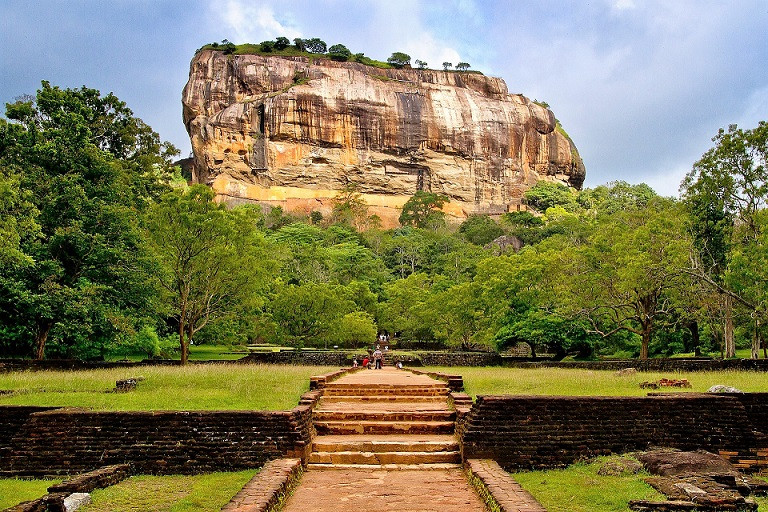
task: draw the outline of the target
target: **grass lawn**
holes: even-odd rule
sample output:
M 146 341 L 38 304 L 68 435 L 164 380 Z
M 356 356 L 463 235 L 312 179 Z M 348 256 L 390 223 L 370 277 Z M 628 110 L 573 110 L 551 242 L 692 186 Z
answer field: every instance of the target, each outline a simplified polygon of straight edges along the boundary
M 637 474 L 626 473 L 619 476 L 601 476 L 596 473 L 605 462 L 620 458 L 612 455 L 612 457 L 601 457 L 585 463 L 575 464 L 564 469 L 513 473 L 512 476 L 527 490 L 550 512 L 629 512 L 627 504 L 632 499 L 664 500 L 664 497 L 649 486 L 642 479 L 649 475 L 644 472 Z M 768 497 L 751 497 L 759 504 L 758 512 L 768 512 Z
M 132 368 L 74 371 L 45 371 L 0 373 L 0 389 L 17 391 L 10 395 L 0 397 L 0 405 L 29 405 L 86 407 L 102 410 L 286 410 L 294 407 L 302 393 L 309 389 L 309 377 L 338 369 L 337 367 L 270 365 L 211 364 L 207 365 L 190 365 L 185 367 L 151 366 Z M 144 376 L 135 391 L 124 393 L 110 393 L 116 380 Z
M 225 360 L 235 360 L 243 358 L 249 354 L 248 348 L 244 346 L 238 346 L 234 347 L 226 345 L 193 345 L 189 347 L 189 361 L 196 361 Z M 126 355 L 113 355 L 106 358 L 110 361 L 120 361 L 124 360 L 135 361 L 141 361 L 147 358 L 147 354 L 134 353 Z M 174 359 L 179 360 L 181 357 L 177 355 Z
M 5 478 L 0 478 L 0 511 L 13 506 L 21 502 L 37 499 L 47 493 L 47 488 L 62 481 L 60 480 L 25 479 Z
M 550 512 L 628 512 L 628 501 L 634 499 L 664 500 L 663 496 L 641 480 L 648 473 L 634 474 L 626 473 L 619 476 L 601 476 L 596 473 L 602 465 L 614 457 L 602 457 L 588 463 L 575 464 L 565 469 L 514 473 L 511 475 L 527 490 Z
M 661 388 L 657 391 L 687 391 L 704 392 L 714 384 L 724 384 L 749 392 L 768 391 L 768 372 L 734 371 L 699 372 L 641 372 L 628 376 L 615 376 L 615 371 L 553 368 L 519 368 L 437 367 L 429 370 L 462 375 L 467 393 L 474 397 L 480 395 L 516 394 L 607 396 L 642 396 L 653 390 L 639 388 L 641 382 L 658 380 L 663 377 L 689 380 L 692 385 L 690 389 L 672 388 Z
M 145 476 L 134 476 L 109 488 L 97 490 L 92 493 L 92 503 L 78 510 L 84 512 L 146 511 L 161 512 L 218 512 L 242 487 L 257 471 L 251 470 L 233 473 L 212 473 L 199 475 Z

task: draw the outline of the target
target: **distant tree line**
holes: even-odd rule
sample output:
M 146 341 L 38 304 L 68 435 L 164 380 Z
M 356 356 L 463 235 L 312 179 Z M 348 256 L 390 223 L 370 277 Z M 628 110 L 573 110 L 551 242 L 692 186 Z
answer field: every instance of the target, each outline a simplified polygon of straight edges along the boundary
M 293 45 L 287 37 L 279 37 L 274 40 L 267 40 L 255 45 L 251 44 L 236 45 L 226 39 L 205 45 L 200 49 L 209 49 L 222 50 L 225 54 L 244 53 L 253 53 L 266 54 L 275 53 L 289 55 L 298 55 L 302 54 L 327 56 L 333 60 L 343 62 L 349 61 L 377 67 L 387 67 L 402 68 L 411 66 L 411 56 L 402 52 L 394 52 L 384 63 L 370 58 L 361 53 L 353 53 L 343 44 L 335 44 L 328 47 L 325 41 L 318 38 L 303 39 L 299 38 L 293 38 Z M 454 69 L 458 71 L 466 71 L 471 67 L 469 63 L 459 62 Z M 423 70 L 428 68 L 428 63 L 417 58 L 414 62 L 417 68 Z M 448 72 L 453 66 L 451 62 L 443 62 L 443 69 Z

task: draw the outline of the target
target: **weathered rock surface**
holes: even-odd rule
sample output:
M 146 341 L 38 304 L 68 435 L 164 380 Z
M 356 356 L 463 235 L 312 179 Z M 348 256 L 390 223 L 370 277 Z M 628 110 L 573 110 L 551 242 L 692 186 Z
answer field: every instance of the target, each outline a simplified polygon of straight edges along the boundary
M 192 59 L 189 80 L 183 91 L 184 121 L 190 134 L 195 160 L 193 181 L 212 185 L 221 198 L 235 202 L 244 200 L 282 206 L 289 210 L 330 212 L 331 198 L 346 185 L 353 183 L 369 205 L 369 213 L 379 215 L 387 226 L 395 223 L 403 203 L 419 189 L 445 194 L 452 200 L 444 209 L 448 215 L 461 218 L 471 213 L 501 213 L 519 208 L 523 192 L 541 178 L 580 188 L 586 174 L 573 142 L 558 128 L 553 112 L 518 94 L 509 94 L 503 80 L 478 74 L 408 69 L 380 69 L 354 63 L 296 57 L 225 55 L 220 51 L 202 50 Z

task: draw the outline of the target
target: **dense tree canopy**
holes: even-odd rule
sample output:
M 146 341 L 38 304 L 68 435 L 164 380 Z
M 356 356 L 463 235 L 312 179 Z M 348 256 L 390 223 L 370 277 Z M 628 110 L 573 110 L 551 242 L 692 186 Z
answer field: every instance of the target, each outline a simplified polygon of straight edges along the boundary
M 9 193 L 0 205 L 4 213 L 0 228 L 10 234 L 2 247 L 2 272 L 0 276 L 0 316 L 9 320 L 3 326 L 3 337 L 16 351 L 33 344 L 36 357 L 43 358 L 51 339 L 58 354 L 66 355 L 75 350 L 92 355 L 102 353 L 120 334 L 132 331 L 137 318 L 152 314 L 153 294 L 144 284 L 152 265 L 143 247 L 137 216 L 161 191 L 161 180 L 170 170 L 169 157 L 177 153 L 112 94 L 101 96 L 99 92 L 88 88 L 63 90 L 44 82 L 35 99 L 8 105 L 6 114 L 10 122 L 0 121 L 0 186 Z
M 151 356 L 177 351 L 186 362 L 189 343 L 271 343 L 293 347 L 365 347 L 383 330 L 391 334 L 392 347 L 509 350 L 526 343 L 534 355 L 651 357 L 682 352 L 705 353 L 720 350 L 727 357 L 748 346 L 757 358 L 768 323 L 768 229 L 766 163 L 768 131 L 764 122 L 751 131 L 732 127 L 721 132 L 684 181 L 681 201 L 657 196 L 649 186 L 615 182 L 578 192 L 559 184 L 541 181 L 524 195 L 529 210 L 492 217 L 474 214 L 458 225 L 447 224 L 442 210 L 449 198 L 420 190 L 404 204 L 399 228 L 385 230 L 353 185 L 338 192 L 329 215 L 308 211 L 306 217 L 251 205 L 232 207 L 217 202 L 210 188 L 186 185 L 169 161 L 176 152 L 115 97 L 86 88 L 63 90 L 44 83 L 36 95 L 7 106 L 7 119 L 0 119 L 0 350 L 5 354 L 44 357 L 96 357 L 130 353 Z M 321 40 L 295 40 L 310 51 L 326 51 Z M 290 51 L 288 39 L 278 38 L 271 47 Z M 350 56 L 337 44 L 331 52 Z

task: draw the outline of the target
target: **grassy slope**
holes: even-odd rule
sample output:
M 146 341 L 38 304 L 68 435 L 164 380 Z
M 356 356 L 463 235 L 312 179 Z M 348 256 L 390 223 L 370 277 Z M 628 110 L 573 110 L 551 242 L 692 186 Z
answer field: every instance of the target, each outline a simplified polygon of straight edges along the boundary
M 214 473 L 190 476 L 184 475 L 162 476 L 138 476 L 127 479 L 114 486 L 93 492 L 93 503 L 79 510 L 83 512 L 105 512 L 134 510 L 139 511 L 168 512 L 218 512 L 242 487 L 256 472 L 252 470 L 233 473 Z
M 7 478 L 0 478 L 0 511 L 13 506 L 21 502 L 34 500 L 46 494 L 48 487 L 60 482 L 62 480 L 34 480 Z
M 181 367 L 146 367 L 126 369 L 0 373 L 0 389 L 18 390 L 14 395 L 0 397 L 0 405 L 32 405 L 90 407 L 103 410 L 285 410 L 295 406 L 301 394 L 309 389 L 309 376 L 338 369 L 334 367 L 271 365 L 238 365 L 212 364 Z M 114 394 L 106 392 L 113 388 L 116 380 L 139 376 L 145 377 L 134 392 Z
M 664 377 L 669 378 L 688 379 L 692 385 L 692 389 L 663 388 L 658 391 L 692 391 L 703 392 L 713 385 L 722 384 L 733 386 L 744 391 L 768 391 L 768 373 L 740 371 L 700 372 L 677 373 L 673 372 L 640 372 L 631 376 L 616 376 L 614 371 L 599 371 L 575 369 L 547 368 L 531 369 L 497 368 L 454 367 L 450 368 L 433 368 L 434 370 L 463 375 L 466 390 L 470 395 L 519 394 L 604 396 L 642 396 L 653 390 L 640 389 L 639 384 L 644 381 L 653 381 Z

